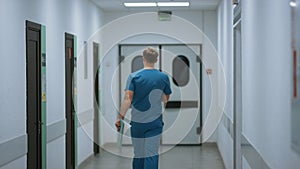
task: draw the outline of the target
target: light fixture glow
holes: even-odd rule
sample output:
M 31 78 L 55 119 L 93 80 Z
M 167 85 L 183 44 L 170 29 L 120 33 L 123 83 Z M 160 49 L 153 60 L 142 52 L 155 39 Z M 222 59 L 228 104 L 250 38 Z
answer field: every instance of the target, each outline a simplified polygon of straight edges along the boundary
M 296 7 L 297 5 L 295 1 L 291 1 L 290 4 L 291 7 Z
M 190 3 L 188 2 L 157 2 L 157 6 L 162 7 L 186 7 L 190 6 Z
M 135 3 L 123 3 L 125 7 L 155 7 L 158 5 L 154 2 L 139 2 Z

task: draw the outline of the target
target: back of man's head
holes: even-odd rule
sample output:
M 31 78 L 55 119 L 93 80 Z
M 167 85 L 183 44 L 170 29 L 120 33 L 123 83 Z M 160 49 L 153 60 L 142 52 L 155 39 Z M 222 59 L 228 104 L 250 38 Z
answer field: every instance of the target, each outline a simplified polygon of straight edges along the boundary
M 150 47 L 146 48 L 143 52 L 143 56 L 145 59 L 147 63 L 151 63 L 152 64 L 156 63 L 158 55 L 158 53 L 154 48 Z

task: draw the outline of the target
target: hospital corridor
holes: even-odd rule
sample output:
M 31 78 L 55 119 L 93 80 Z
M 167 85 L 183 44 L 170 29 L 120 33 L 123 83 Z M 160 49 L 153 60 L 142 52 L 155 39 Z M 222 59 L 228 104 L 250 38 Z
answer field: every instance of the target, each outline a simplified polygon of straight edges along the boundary
M 0 139 L 0 169 L 300 169 L 300 0 L 0 0 Z

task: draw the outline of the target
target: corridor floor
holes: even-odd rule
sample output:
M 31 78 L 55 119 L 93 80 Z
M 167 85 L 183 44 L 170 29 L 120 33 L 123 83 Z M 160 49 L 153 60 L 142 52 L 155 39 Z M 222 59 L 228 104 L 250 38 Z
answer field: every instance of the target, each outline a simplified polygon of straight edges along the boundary
M 159 163 L 160 169 L 225 169 L 224 165 L 216 145 L 214 144 L 204 144 L 201 146 L 178 146 L 173 148 L 160 156 L 160 160 Z M 100 154 L 93 157 L 87 161 L 84 165 L 79 168 L 82 169 L 131 169 L 131 164 L 132 160 L 131 158 L 121 157 L 117 156 L 106 151 L 102 150 Z M 126 146 L 122 149 L 132 149 L 130 146 L 126 147 Z

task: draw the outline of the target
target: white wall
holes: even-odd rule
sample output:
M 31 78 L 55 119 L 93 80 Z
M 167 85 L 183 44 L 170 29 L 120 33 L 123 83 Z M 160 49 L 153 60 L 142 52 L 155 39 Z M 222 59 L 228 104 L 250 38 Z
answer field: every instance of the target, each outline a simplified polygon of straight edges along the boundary
M 233 23 L 232 18 L 233 15 L 231 1 L 224 0 L 220 2 L 218 9 L 218 32 L 219 36 L 218 41 L 218 51 L 219 57 L 223 65 L 225 75 L 226 85 L 226 103 L 223 116 L 227 116 L 233 123 L 233 32 L 232 27 Z M 221 122 L 218 128 L 218 136 L 217 143 L 221 154 L 223 158 L 224 164 L 227 169 L 233 168 L 233 141 L 230 135 L 227 130 Z
M 103 144 L 112 142 L 116 142 L 117 138 L 115 132 L 108 132 L 112 129 L 114 129 L 114 124 L 117 114 L 116 109 L 119 109 L 115 105 L 112 98 L 115 97 L 118 101 L 118 84 L 112 83 L 115 85 L 111 86 L 111 78 L 117 67 L 118 61 L 118 50 L 117 46 L 114 46 L 107 55 L 105 55 L 102 61 L 103 68 L 103 75 L 102 79 L 104 79 L 102 85 L 104 89 L 108 89 L 103 91 L 102 95 L 106 97 L 105 99 L 102 99 L 102 109 L 104 120 L 106 122 L 102 122 L 103 127 L 103 131 L 107 131 L 104 135 Z M 180 17 L 187 20 L 196 26 L 196 27 L 205 32 L 205 33 L 215 46 L 217 43 L 217 16 L 216 11 L 173 11 L 173 15 Z M 148 35 L 142 35 L 140 36 L 134 36 L 127 39 L 121 41 L 120 43 L 146 44 L 157 43 L 181 43 L 171 38 L 167 38 L 162 36 Z M 209 109 L 210 103 L 210 83 L 208 77 L 204 73 L 204 84 L 206 95 L 204 98 L 204 116 L 206 117 Z M 131 12 L 105 12 L 104 15 L 106 24 L 120 17 L 124 16 L 135 13 Z M 214 143 L 216 139 L 214 135 L 209 141 Z M 157 20 L 153 21 L 147 21 L 156 24 Z M 168 26 L 168 22 L 166 22 L 166 27 Z M 111 95 L 111 89 L 114 92 Z M 173 28 L 168 30 L 172 31 Z
M 65 145 L 66 141 L 65 138 L 67 137 L 63 136 L 47 144 L 47 169 L 55 168 L 60 169 L 61 169 L 65 168 L 66 164 L 65 159 L 65 151 L 66 153 Z M 25 167 L 26 169 L 26 164 Z M 20 168 L 22 168 L 21 166 Z
M 300 156 L 294 153 L 291 147 L 291 102 L 292 94 L 291 90 L 292 78 L 291 70 L 292 64 L 291 41 L 291 9 L 289 5 L 289 0 L 264 1 L 258 0 L 244 0 L 242 6 L 242 33 L 243 43 L 242 42 L 243 53 L 243 133 L 250 141 L 270 167 L 275 169 L 288 168 L 299 168 L 300 164 Z
M 3 166 L 3 167 L 0 168 L 2 169 L 11 169 L 24 168 L 25 165 L 26 167 L 26 162 L 27 158 L 28 157 L 24 156 L 20 158 L 15 160 L 15 161 L 12 162 L 8 164 Z
M 300 22 L 298 22 L 298 21 L 300 18 L 300 0 L 296 0 L 297 6 L 295 9 L 295 20 L 297 21 L 296 23 L 296 35 L 295 37 L 296 41 L 296 45 L 298 53 L 298 56 L 300 56 L 299 54 L 300 52 L 300 30 L 299 32 L 300 28 Z
M 291 13 L 289 5 L 289 0 L 278 0 L 274 1 L 268 0 L 264 1 L 258 0 L 242 0 L 242 48 L 243 70 L 242 74 L 243 78 L 243 134 L 249 141 L 270 168 L 274 169 L 293 168 L 299 168 L 300 164 L 300 156 L 294 152 L 291 147 L 291 97 L 292 75 L 291 70 L 292 64 L 291 41 Z M 231 1 L 222 0 L 218 9 L 219 15 L 219 52 L 226 71 L 227 73 L 227 85 L 229 85 L 227 95 L 229 99 L 224 113 L 232 120 L 232 77 L 233 73 L 229 73 L 232 69 L 232 20 Z M 225 164 L 226 168 L 232 168 L 232 140 L 223 126 L 220 125 L 218 132 L 218 145 Z M 243 158 L 243 168 L 251 168 L 244 157 Z
M 209 39 L 205 39 L 203 47 L 203 56 L 208 58 L 211 54 L 209 49 L 210 43 L 214 46 L 215 50 L 217 50 L 218 40 L 218 20 L 217 11 L 206 11 L 204 12 L 203 13 L 203 31 L 208 38 Z M 206 73 L 206 69 L 209 67 L 204 67 L 207 65 L 203 65 L 202 74 L 202 80 L 203 86 L 202 90 L 203 94 L 203 118 L 204 122 L 207 119 L 210 108 L 210 106 L 217 106 L 215 105 L 211 105 L 212 100 L 212 91 L 211 80 L 207 74 Z M 216 142 L 217 140 L 217 129 L 214 134 L 206 141 L 209 142 Z
M 300 112 L 299 114 L 300 108 L 300 101 L 299 96 L 300 92 L 299 87 L 300 89 L 300 78 L 298 73 L 297 82 L 297 96 L 296 98 L 292 100 L 292 116 L 291 114 L 292 124 L 292 146 L 300 155 L 300 134 L 298 134 L 298 130 L 300 126 Z M 294 23 L 295 21 L 293 28 L 294 28 L 293 35 L 295 44 L 294 45 L 295 51 L 296 49 L 297 59 L 298 71 L 299 72 L 300 61 L 299 56 L 300 58 L 300 21 L 299 23 L 300 17 L 300 5 L 299 7 L 300 1 L 298 0 L 297 1 L 297 6 L 293 8 L 294 16 Z
M 1 95 L 0 104 L 1 119 L 0 120 L 0 144 L 18 136 L 26 134 L 26 81 L 25 26 L 25 20 L 36 22 L 46 26 L 46 40 L 47 88 L 47 125 L 63 120 L 65 117 L 65 86 L 64 37 L 64 32 L 73 33 L 78 37 L 78 54 L 83 44 L 83 41 L 87 40 L 102 24 L 102 11 L 92 3 L 86 0 L 46 0 L 48 1 L 30 0 L 25 1 L 21 0 L 0 0 L 0 20 L 5 26 L 1 27 L 0 35 L 1 39 L 0 52 L 1 61 L 0 66 L 1 77 L 0 90 Z M 92 76 L 87 80 L 83 80 L 83 58 L 78 58 L 78 113 L 93 109 Z M 89 152 L 79 156 L 79 161 L 81 161 L 93 153 L 91 148 L 92 142 L 86 135 L 78 132 L 79 146 L 82 150 L 85 146 Z M 47 153 L 48 159 L 47 163 L 49 168 L 54 168 L 50 165 L 59 164 L 64 165 L 64 159 L 60 155 L 54 156 L 51 150 Z M 51 147 L 60 147 L 64 148 L 64 139 L 59 139 L 52 142 L 48 145 L 48 149 Z M 88 63 L 89 67 L 88 71 L 90 75 L 92 74 L 92 58 L 88 58 Z M 26 165 L 21 164 L 25 168 Z

